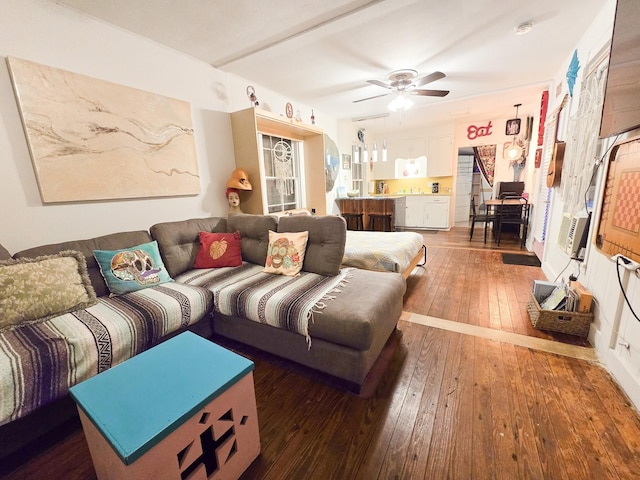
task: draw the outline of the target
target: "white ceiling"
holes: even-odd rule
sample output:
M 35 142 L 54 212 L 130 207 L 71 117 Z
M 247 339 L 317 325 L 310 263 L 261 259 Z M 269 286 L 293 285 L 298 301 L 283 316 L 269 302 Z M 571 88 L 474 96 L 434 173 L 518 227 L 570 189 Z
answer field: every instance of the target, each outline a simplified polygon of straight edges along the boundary
M 515 103 L 539 105 L 540 93 L 566 61 L 606 0 L 206 0 L 50 0 L 63 4 L 207 62 L 217 68 L 249 80 L 338 118 L 362 117 L 386 112 L 390 96 L 357 103 L 353 100 L 385 93 L 384 88 L 366 83 L 368 79 L 384 80 L 392 70 L 412 68 L 422 77 L 439 69 L 446 77 L 423 87 L 452 91 L 446 98 L 411 96 L 416 104 L 408 113 L 394 114 L 384 122 L 390 125 L 399 117 L 404 128 L 420 123 L 440 122 L 454 114 L 464 114 L 468 121 L 512 115 Z M 525 35 L 515 36 L 515 27 L 524 22 L 534 22 L 533 30 Z

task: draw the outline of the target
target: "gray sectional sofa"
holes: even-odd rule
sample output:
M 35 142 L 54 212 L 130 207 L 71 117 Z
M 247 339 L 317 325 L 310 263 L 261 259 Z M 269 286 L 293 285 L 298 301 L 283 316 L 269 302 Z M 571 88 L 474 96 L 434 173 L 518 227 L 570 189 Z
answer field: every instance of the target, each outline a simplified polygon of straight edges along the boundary
M 364 384 L 371 369 L 394 330 L 401 313 L 406 284 L 402 274 L 340 268 L 346 236 L 346 227 L 342 217 L 291 216 L 279 217 L 240 214 L 224 218 L 213 217 L 155 224 L 147 231 L 117 233 L 93 239 L 44 246 L 15 253 L 13 259 L 53 254 L 65 250 L 76 250 L 84 254 L 90 279 L 98 297 L 99 305 L 46 320 L 44 326 L 59 322 L 76 323 L 93 338 L 98 354 L 87 354 L 77 351 L 74 338 L 65 338 L 64 329 L 48 328 L 48 338 L 59 334 L 59 339 L 45 338 L 42 344 L 31 342 L 29 355 L 38 357 L 37 366 L 26 360 L 22 368 L 32 368 L 33 372 L 19 376 L 27 378 L 44 373 L 40 364 L 51 352 L 51 343 L 70 343 L 70 347 L 55 347 L 72 353 L 63 356 L 68 361 L 79 360 L 91 364 L 76 382 L 109 367 L 103 355 L 105 349 L 113 353 L 113 362 L 118 363 L 186 329 L 213 339 L 222 336 L 279 356 L 328 375 L 355 391 Z M 286 326 L 304 319 L 304 315 L 283 318 L 281 326 L 253 319 L 239 299 L 249 295 L 242 282 L 256 284 L 271 281 L 270 277 L 283 277 L 262 272 L 268 252 L 269 232 L 309 232 L 301 275 L 277 279 L 283 286 L 272 287 L 268 296 L 283 295 L 278 307 L 288 301 L 285 312 L 306 312 L 305 334 Z M 164 266 L 174 281 L 112 298 L 91 252 L 96 250 L 129 248 L 153 240 L 157 242 Z M 57 388 L 43 403 L 24 410 L 26 414 L 0 426 L 0 458 L 16 450 L 44 431 L 50 430 L 76 413 L 65 388 Z M 242 266 L 216 269 L 193 269 L 194 262 L 200 248 L 199 232 L 237 232 L 241 238 Z M 118 344 L 123 338 L 117 329 L 110 335 L 110 318 L 86 321 L 87 314 L 107 307 L 112 312 L 131 317 L 123 320 L 127 328 L 137 330 L 126 348 Z M 42 323 L 0 332 L 0 346 L 10 344 L 2 335 L 16 335 L 16 329 L 25 338 L 41 337 Z M 0 384 L 7 383 L 7 365 L 0 365 Z M 0 249 L 0 260 L 9 256 L 5 249 Z M 256 303 L 269 306 L 266 295 Z M 313 280 L 313 288 L 299 285 Z M 154 296 L 150 301 L 145 301 L 145 294 Z M 62 361 L 46 367 L 51 370 Z M 170 305 L 179 302 L 179 310 Z M 74 383 L 73 375 L 65 375 Z M 122 302 L 113 307 L 110 302 Z

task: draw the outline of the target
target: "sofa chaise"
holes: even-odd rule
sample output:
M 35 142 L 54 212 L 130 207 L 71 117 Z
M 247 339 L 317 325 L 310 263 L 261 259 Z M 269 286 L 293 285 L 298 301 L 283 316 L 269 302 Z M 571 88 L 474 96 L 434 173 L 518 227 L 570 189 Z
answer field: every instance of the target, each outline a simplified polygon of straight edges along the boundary
M 344 280 L 322 305 L 308 325 L 308 337 L 280 328 L 250 320 L 241 316 L 221 313 L 218 304 L 214 301 L 213 331 L 217 334 L 277 355 L 344 380 L 352 390 L 358 390 L 394 329 L 401 314 L 406 284 L 402 274 L 370 271 L 352 268 L 341 269 L 346 235 L 346 224 L 340 216 L 285 216 L 280 218 L 258 215 L 235 215 L 228 218 L 226 227 L 223 219 L 202 219 L 165 223 L 152 226 L 150 232 L 160 246 L 167 269 L 178 282 L 215 289 L 215 280 L 209 282 L 209 277 L 191 269 L 198 247 L 198 232 L 204 229 L 211 231 L 219 230 L 239 231 L 242 241 L 242 259 L 259 271 L 265 265 L 270 230 L 282 233 L 308 231 L 309 235 L 302 271 L 326 277 L 336 276 L 340 271 L 345 274 Z

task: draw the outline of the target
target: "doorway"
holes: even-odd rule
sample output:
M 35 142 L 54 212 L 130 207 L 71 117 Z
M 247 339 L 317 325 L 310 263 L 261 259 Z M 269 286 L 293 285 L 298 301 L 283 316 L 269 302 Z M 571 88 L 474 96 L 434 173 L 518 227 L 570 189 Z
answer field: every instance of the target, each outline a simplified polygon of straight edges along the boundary
M 470 214 L 470 201 L 472 192 L 473 172 L 474 160 L 472 148 L 460 148 L 458 152 L 458 163 L 456 181 L 456 190 L 454 223 L 459 226 L 468 225 Z
M 474 155 L 473 147 L 463 147 L 458 149 L 458 165 L 456 181 L 456 206 L 454 222 L 459 226 L 465 226 L 469 224 L 471 213 L 471 197 L 473 194 L 475 204 L 479 206 L 492 197 L 493 190 L 484 176 L 481 172 Z

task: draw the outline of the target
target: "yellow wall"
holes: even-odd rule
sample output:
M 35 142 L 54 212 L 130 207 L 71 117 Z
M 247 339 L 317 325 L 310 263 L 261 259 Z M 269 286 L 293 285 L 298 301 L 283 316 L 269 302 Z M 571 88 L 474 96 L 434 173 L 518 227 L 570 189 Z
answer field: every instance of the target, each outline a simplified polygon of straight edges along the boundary
M 399 179 L 395 179 L 383 180 L 388 187 L 388 193 L 392 194 L 401 193 L 431 193 L 432 190 L 431 185 L 434 181 L 439 183 L 439 194 L 450 194 L 453 188 L 453 177 L 427 177 L 425 178 Z

